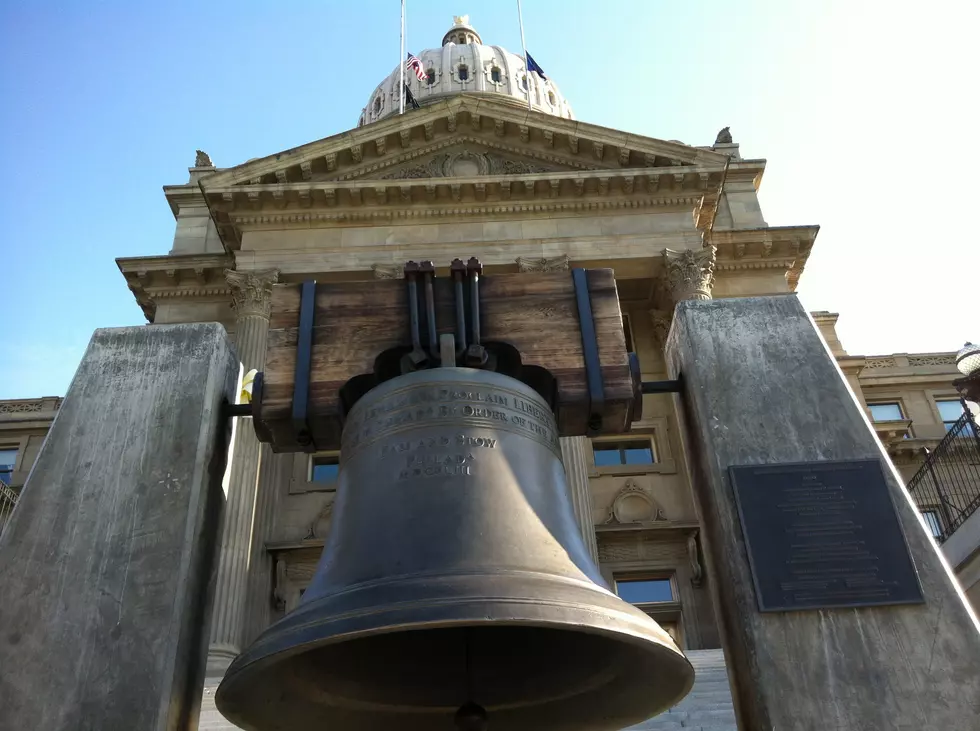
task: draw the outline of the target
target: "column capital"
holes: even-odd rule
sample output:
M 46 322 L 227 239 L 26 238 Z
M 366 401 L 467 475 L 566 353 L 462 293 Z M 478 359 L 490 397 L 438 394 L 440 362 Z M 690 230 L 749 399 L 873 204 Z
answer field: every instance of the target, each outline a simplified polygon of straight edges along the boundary
M 225 274 L 226 281 L 230 287 L 233 301 L 233 308 L 238 318 L 253 316 L 258 316 L 268 319 L 270 315 L 272 286 L 278 282 L 279 270 L 275 269 L 256 271 L 241 271 L 226 269 Z
M 664 275 L 669 293 L 674 303 L 685 300 L 708 300 L 712 298 L 711 292 L 714 282 L 714 270 L 716 259 L 716 247 L 709 246 L 696 250 L 673 251 L 665 248 L 662 253 L 664 262 Z

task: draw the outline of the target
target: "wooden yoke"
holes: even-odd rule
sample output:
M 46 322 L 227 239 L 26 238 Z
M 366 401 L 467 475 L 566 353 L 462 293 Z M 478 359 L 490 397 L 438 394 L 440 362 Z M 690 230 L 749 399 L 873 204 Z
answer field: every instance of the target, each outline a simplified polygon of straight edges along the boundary
M 357 376 L 367 387 L 394 374 L 381 368 L 379 355 L 401 351 L 417 365 L 421 356 L 413 344 L 413 319 L 423 332 L 422 345 L 438 340 L 438 334 L 457 334 L 463 306 L 456 307 L 461 290 L 457 268 L 452 278 L 423 278 L 418 272 L 432 271 L 430 263 L 406 266 L 409 280 L 283 284 L 274 286 L 265 372 L 256 380 L 252 405 L 253 422 L 259 439 L 270 444 L 274 453 L 339 449 L 346 404 L 340 389 Z M 470 278 L 470 296 L 466 296 L 466 313 L 469 318 L 476 304 L 480 340 L 491 353 L 496 344 L 506 344 L 519 353 L 521 365 L 545 369 L 554 378 L 554 405 L 561 436 L 623 433 L 640 413 L 640 383 L 635 358 L 627 352 L 616 282 L 611 269 L 575 270 L 570 272 L 497 274 L 479 278 L 478 289 Z M 458 347 L 458 365 L 474 363 L 471 351 Z M 431 282 L 434 317 L 426 311 L 427 283 Z M 301 313 L 304 287 L 309 304 L 305 313 Z M 427 324 L 434 321 L 437 337 L 432 338 Z M 410 301 L 420 302 L 415 318 Z M 300 321 L 313 325 L 305 333 Z

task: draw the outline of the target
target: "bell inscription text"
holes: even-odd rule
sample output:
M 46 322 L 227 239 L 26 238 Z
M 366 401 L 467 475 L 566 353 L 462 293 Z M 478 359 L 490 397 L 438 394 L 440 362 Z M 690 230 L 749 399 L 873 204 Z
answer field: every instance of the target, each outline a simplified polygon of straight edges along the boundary
M 382 402 L 368 409 L 354 410 L 344 427 L 342 450 L 346 458 L 367 447 L 378 445 L 380 459 L 423 449 L 457 450 L 443 454 L 445 469 L 459 469 L 455 474 L 470 474 L 464 468 L 477 458 L 473 450 L 496 448 L 496 437 L 480 434 L 480 428 L 515 433 L 538 441 L 560 456 L 560 448 L 553 416 L 540 404 L 515 391 L 499 387 L 490 388 L 476 383 L 447 386 L 416 387 L 393 392 Z M 434 437 L 398 440 L 395 436 L 401 433 L 409 434 L 420 427 L 446 426 L 447 434 Z M 411 463 L 411 456 L 405 469 L 431 469 L 423 464 Z M 458 432 L 461 427 L 473 428 L 473 432 L 465 434 Z

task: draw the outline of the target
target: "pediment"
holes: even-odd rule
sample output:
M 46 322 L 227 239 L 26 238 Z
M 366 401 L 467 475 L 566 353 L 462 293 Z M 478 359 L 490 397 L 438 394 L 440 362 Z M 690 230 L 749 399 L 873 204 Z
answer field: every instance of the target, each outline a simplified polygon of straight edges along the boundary
M 712 168 L 725 164 L 728 156 L 712 150 L 635 135 L 515 107 L 497 100 L 473 99 L 463 95 L 288 150 L 209 175 L 200 182 L 205 193 L 240 186 L 326 181 L 383 180 L 429 177 L 470 177 L 474 174 L 521 175 L 541 172 L 638 169 L 698 166 Z

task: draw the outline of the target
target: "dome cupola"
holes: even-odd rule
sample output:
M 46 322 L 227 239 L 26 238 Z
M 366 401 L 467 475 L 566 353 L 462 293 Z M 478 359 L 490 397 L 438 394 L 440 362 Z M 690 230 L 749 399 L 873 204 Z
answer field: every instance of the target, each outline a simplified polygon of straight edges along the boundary
M 501 47 L 484 45 L 481 36 L 470 23 L 468 16 L 456 16 L 452 26 L 445 34 L 440 48 L 424 50 L 416 55 L 421 60 L 425 77 L 420 81 L 411 69 L 406 69 L 405 81 L 417 102 L 423 105 L 457 94 L 471 94 L 499 99 L 527 108 L 529 94 L 532 110 L 570 119 L 574 118 L 570 106 L 554 83 L 535 72 L 527 72 L 524 58 Z M 398 114 L 401 91 L 400 87 L 401 67 L 397 67 L 373 92 L 361 114 L 358 127 Z

